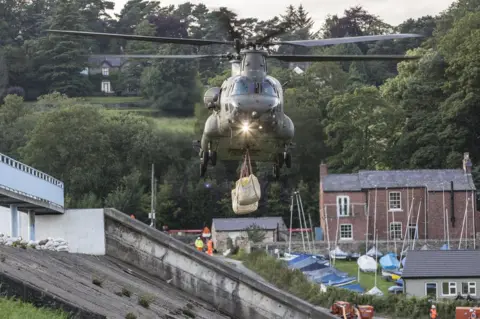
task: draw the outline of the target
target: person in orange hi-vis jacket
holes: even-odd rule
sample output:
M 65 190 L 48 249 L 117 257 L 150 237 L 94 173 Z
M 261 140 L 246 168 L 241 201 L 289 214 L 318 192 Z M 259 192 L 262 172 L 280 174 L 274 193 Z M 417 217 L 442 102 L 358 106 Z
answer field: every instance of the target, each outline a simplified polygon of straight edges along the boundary
M 213 243 L 212 239 L 209 239 L 207 243 L 207 254 L 211 256 L 213 256 Z
M 434 305 L 432 305 L 430 311 L 430 318 L 433 319 L 437 319 L 437 313 L 436 306 Z

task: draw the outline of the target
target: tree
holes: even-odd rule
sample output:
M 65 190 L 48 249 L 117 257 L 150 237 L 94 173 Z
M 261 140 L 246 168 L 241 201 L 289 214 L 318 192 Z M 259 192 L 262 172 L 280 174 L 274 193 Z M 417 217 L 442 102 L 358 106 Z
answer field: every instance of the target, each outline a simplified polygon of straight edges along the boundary
M 137 216 L 142 205 L 142 200 L 145 195 L 145 188 L 141 182 L 141 174 L 139 170 L 134 170 L 128 175 L 123 177 L 119 186 L 112 192 L 106 197 L 105 204 L 108 207 L 112 207 L 117 209 L 128 214 L 135 213 Z
M 373 87 L 359 87 L 353 91 L 336 96 L 330 101 L 327 107 L 327 123 L 324 129 L 328 135 L 327 143 L 332 149 L 335 154 L 329 157 L 329 162 L 333 169 L 344 172 L 357 171 L 361 169 L 375 169 L 384 166 L 385 162 L 384 156 L 388 143 L 388 137 L 396 126 L 396 122 L 398 118 L 396 109 L 382 98 L 377 88 Z
M 264 241 L 266 237 L 266 233 L 265 229 L 257 225 L 252 225 L 246 230 L 247 232 L 249 241 L 253 242 L 254 243 L 260 243 Z
M 39 75 L 51 92 L 56 91 L 67 94 L 69 96 L 83 96 L 88 95 L 91 91 L 91 85 L 86 77 L 83 76 L 79 73 L 88 66 L 87 63 L 88 50 L 90 41 L 69 36 L 55 34 L 40 38 L 37 43 L 37 51 L 35 64 L 38 69 Z M 52 16 L 47 19 L 45 24 L 51 29 L 56 29 L 85 30 L 85 26 L 86 21 L 80 12 L 81 7 L 73 0 L 65 0 L 56 5 Z

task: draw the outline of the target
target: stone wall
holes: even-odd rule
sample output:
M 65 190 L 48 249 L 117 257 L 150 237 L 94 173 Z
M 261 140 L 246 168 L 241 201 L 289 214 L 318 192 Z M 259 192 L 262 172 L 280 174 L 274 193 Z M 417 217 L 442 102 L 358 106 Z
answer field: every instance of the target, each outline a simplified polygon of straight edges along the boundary
M 373 243 L 369 241 L 367 249 L 365 241 L 350 241 L 346 242 L 338 242 L 337 246 L 342 250 L 346 252 L 355 252 L 363 254 L 367 251 L 365 250 L 373 247 Z M 287 251 L 289 246 L 289 242 L 276 242 L 278 243 L 262 244 L 252 244 L 252 249 L 264 249 L 273 250 L 278 248 L 282 251 Z M 446 243 L 442 240 L 418 240 L 415 244 L 415 250 L 419 250 L 426 244 L 431 249 L 439 249 Z M 395 242 L 379 241 L 378 244 L 378 249 L 383 253 L 395 251 Z M 328 243 L 325 241 L 314 241 L 313 243 L 316 253 L 321 254 L 328 254 Z M 304 251 L 302 241 L 292 241 L 291 246 L 293 252 L 300 252 Z M 466 241 L 464 239 L 461 244 L 461 249 L 474 249 L 473 240 Z M 459 240 L 450 240 L 450 247 L 453 249 L 458 249 L 459 244 Z M 398 241 L 396 244 L 397 249 L 396 250 L 397 254 L 400 254 L 403 242 Z M 475 249 L 480 249 L 480 240 L 477 240 Z M 404 249 L 413 247 L 412 243 L 409 245 L 405 244 Z M 334 243 L 331 243 L 330 249 L 334 249 Z M 305 239 L 305 245 L 308 252 L 308 245 Z

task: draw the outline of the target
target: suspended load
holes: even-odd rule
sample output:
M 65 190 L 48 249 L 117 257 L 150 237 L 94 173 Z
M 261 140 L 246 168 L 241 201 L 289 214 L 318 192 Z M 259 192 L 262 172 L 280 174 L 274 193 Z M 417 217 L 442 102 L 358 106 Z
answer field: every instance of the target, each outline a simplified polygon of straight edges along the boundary
M 248 214 L 258 210 L 258 203 L 260 199 L 261 195 L 261 191 L 259 182 L 257 177 L 253 174 L 249 155 L 247 151 L 241 170 L 239 179 L 236 183 L 236 187 L 231 191 L 232 197 L 232 207 L 235 214 Z
M 237 201 L 238 205 L 249 205 L 254 204 L 260 200 L 261 195 L 261 191 L 260 184 L 257 177 L 253 174 L 249 155 L 248 151 L 247 151 L 242 168 L 240 178 L 236 183 L 236 193 Z

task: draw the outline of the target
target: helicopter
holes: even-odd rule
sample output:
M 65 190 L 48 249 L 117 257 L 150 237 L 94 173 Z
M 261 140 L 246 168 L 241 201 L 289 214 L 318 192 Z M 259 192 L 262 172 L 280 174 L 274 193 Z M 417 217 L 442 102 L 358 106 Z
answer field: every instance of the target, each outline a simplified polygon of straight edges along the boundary
M 205 122 L 201 140 L 193 141 L 193 148 L 197 151 L 200 158 L 200 176 L 204 178 L 209 163 L 215 167 L 217 162 L 217 151 L 222 150 L 228 151 L 222 156 L 222 160 L 238 160 L 239 157 L 248 155 L 252 161 L 273 162 L 273 174 L 277 180 L 280 176 L 280 169 L 285 165 L 288 169 L 292 166 L 291 150 L 296 146 L 293 142 L 295 130 L 294 122 L 284 113 L 284 100 L 282 84 L 275 78 L 268 74 L 267 59 L 275 59 L 286 62 L 360 61 L 370 61 L 374 60 L 397 61 L 416 59 L 420 57 L 397 55 L 288 55 L 271 53 L 270 47 L 282 45 L 313 47 L 362 42 L 418 37 L 423 37 L 417 34 L 391 34 L 309 40 L 269 41 L 283 32 L 289 27 L 289 22 L 259 39 L 250 40 L 242 39 L 238 32 L 234 30 L 230 21 L 226 21 L 230 40 L 226 41 L 220 40 L 162 37 L 64 30 L 47 30 L 47 32 L 68 35 L 111 38 L 162 43 L 181 44 L 201 46 L 208 45 L 232 45 L 235 51 L 223 54 L 185 55 L 108 55 L 114 57 L 132 58 L 203 59 L 227 59 L 231 64 L 231 76 L 219 87 L 211 87 L 204 93 L 203 104 L 211 113 Z

